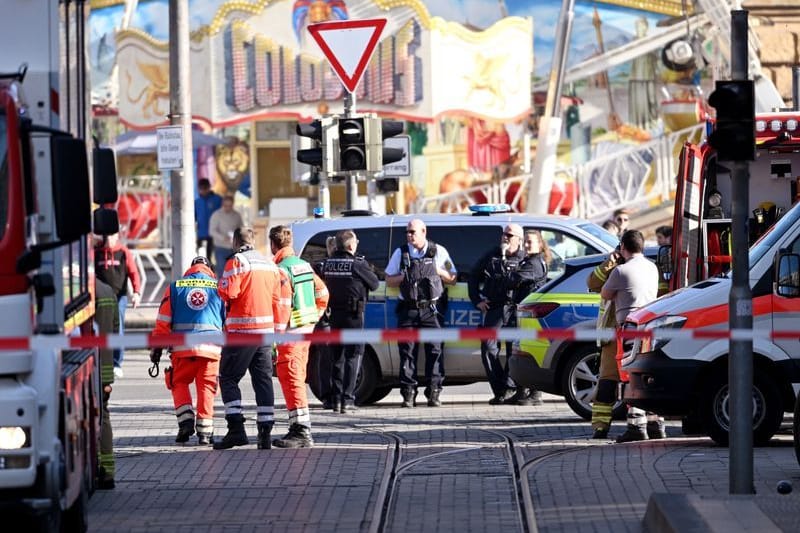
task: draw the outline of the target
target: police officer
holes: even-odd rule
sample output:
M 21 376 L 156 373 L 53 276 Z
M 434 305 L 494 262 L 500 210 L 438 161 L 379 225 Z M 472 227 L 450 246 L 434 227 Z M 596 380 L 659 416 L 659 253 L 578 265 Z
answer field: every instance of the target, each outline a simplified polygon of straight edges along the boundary
M 518 270 L 526 255 L 522 246 L 523 230 L 520 225 L 511 223 L 505 227 L 501 236 L 500 246 L 494 248 L 481 258 L 473 269 L 468 282 L 469 297 L 475 307 L 483 313 L 482 328 L 512 327 L 516 325 L 516 304 L 514 299 L 515 285 L 512 280 L 512 275 Z M 525 392 L 521 391 L 517 394 L 516 385 L 508 374 L 507 366 L 503 365 L 500 359 L 500 340 L 483 340 L 481 344 L 481 355 L 485 371 L 494 395 L 488 402 L 492 405 L 515 402 L 525 397 Z M 510 357 L 511 343 L 506 341 L 507 361 Z
M 400 293 L 397 310 L 399 328 L 440 328 L 437 305 L 444 294 L 443 284 L 455 285 L 457 272 L 446 249 L 427 240 L 427 228 L 421 219 L 412 219 L 406 227 L 407 245 L 395 249 L 385 270 L 387 287 L 399 287 Z M 403 407 L 416 407 L 417 385 L 417 366 L 415 342 L 397 342 L 401 362 L 400 378 Z M 444 377 L 442 343 L 426 342 L 424 346 L 426 357 L 425 373 L 428 386 L 425 392 L 428 399 L 428 406 L 437 407 L 441 405 L 439 397 Z
M 353 230 L 343 230 L 336 235 L 336 252 L 324 263 L 323 276 L 329 292 L 330 325 L 332 329 L 347 329 L 362 328 L 364 324 L 364 310 L 369 291 L 377 290 L 380 281 L 363 257 L 355 255 L 358 242 L 356 235 Z M 364 344 L 331 345 L 332 365 L 332 408 L 334 412 L 344 413 L 355 410 L 355 389 L 364 349 Z
M 327 343 L 320 343 L 312 346 L 316 354 L 316 366 L 317 386 L 323 409 L 333 409 L 332 378 L 332 362 L 331 345 Z M 314 332 L 329 332 L 331 328 L 330 325 L 330 305 L 315 325 Z M 326 238 L 326 244 L 327 258 L 332 257 L 336 249 L 336 238 L 333 234 Z M 322 260 L 312 265 L 316 274 L 321 278 L 324 278 L 324 270 L 325 260 Z M 315 218 L 321 218 L 316 216 L 315 212 Z

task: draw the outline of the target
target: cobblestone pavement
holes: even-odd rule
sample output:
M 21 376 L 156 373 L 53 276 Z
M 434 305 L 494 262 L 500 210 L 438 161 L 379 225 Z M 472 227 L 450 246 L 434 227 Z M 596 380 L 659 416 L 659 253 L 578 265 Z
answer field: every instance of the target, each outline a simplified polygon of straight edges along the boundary
M 489 406 L 481 386 L 445 388 L 442 408 L 401 409 L 399 392 L 354 414 L 340 415 L 326 412 L 312 402 L 314 449 L 258 451 L 254 444 L 226 451 L 173 444 L 176 423 L 163 381 L 146 378 L 147 357 L 143 351 L 128 353 L 124 377 L 115 387 L 111 402 L 117 462 L 117 489 L 96 492 L 90 502 L 90 531 L 354 531 L 373 532 L 410 531 L 513 532 L 640 531 L 648 499 L 653 492 L 682 493 L 721 498 L 728 493 L 728 451 L 703 438 L 681 438 L 678 422 L 669 422 L 668 440 L 618 445 L 589 439 L 589 424 L 577 418 L 560 398 L 546 395 L 544 405 L 535 407 Z M 789 434 L 780 434 L 770 447 L 755 449 L 756 503 L 784 531 L 800 531 L 800 495 L 776 495 L 776 482 L 786 478 L 800 487 L 800 473 Z M 287 429 L 282 401 L 279 397 L 275 433 L 281 434 Z M 246 415 L 253 416 L 252 392 L 247 381 L 242 383 L 245 400 L 250 402 Z M 222 409 L 218 398 L 217 434 L 224 433 Z M 255 423 L 248 419 L 247 431 L 254 442 Z M 618 422 L 612 436 L 623 430 Z

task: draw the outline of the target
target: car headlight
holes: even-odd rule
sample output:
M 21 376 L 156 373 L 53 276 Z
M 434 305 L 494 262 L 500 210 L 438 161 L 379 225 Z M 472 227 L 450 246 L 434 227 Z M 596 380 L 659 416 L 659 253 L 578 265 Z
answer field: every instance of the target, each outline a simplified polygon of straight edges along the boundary
M 657 329 L 681 329 L 687 321 L 687 318 L 679 315 L 667 315 L 655 319 L 645 324 L 643 329 L 646 331 Z M 663 348 L 672 338 L 660 338 L 656 336 L 653 341 L 653 344 L 650 350 L 641 350 L 644 351 L 654 351 Z
M 25 428 L 20 427 L 0 427 L 0 449 L 9 450 L 21 449 L 21 448 L 25 447 L 29 440 L 28 437 L 28 433 Z

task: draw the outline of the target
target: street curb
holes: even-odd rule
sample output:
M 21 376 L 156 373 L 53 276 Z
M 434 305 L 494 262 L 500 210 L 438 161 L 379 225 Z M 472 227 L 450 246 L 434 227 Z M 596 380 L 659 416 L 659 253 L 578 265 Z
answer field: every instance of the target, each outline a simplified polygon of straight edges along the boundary
M 761 510 L 751 496 L 743 496 L 732 495 L 726 498 L 707 498 L 694 494 L 653 493 L 649 498 L 645 515 L 642 522 L 643 530 L 648 533 L 691 533 L 712 532 L 727 533 L 731 531 L 770 533 L 778 533 L 782 530 Z

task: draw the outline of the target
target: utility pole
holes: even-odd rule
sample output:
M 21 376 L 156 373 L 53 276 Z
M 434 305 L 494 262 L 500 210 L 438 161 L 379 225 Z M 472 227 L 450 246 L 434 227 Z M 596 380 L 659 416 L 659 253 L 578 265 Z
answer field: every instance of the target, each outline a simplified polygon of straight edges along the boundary
M 562 0 L 562 5 L 558 21 L 545 109 L 543 116 L 539 120 L 539 129 L 537 141 L 537 148 L 532 176 L 528 188 L 527 212 L 538 214 L 548 213 L 549 204 L 556 164 L 557 149 L 562 125 L 560 102 L 574 14 L 575 0 Z
M 182 126 L 183 136 L 183 169 L 171 171 L 171 189 L 172 211 L 171 223 L 172 235 L 172 280 L 180 277 L 195 253 L 194 200 L 194 170 L 192 149 L 190 59 L 188 0 L 169 0 L 170 113 L 170 124 Z
M 346 178 L 346 210 L 354 210 L 357 203 L 358 195 L 357 179 L 356 175 L 348 175 Z M 356 102 L 356 97 L 355 92 L 347 91 L 344 98 L 344 118 L 350 118 L 355 114 Z
M 729 490 L 731 494 L 754 494 L 753 473 L 753 343 L 751 335 L 744 339 L 738 339 L 732 336 L 730 342 L 729 382 L 730 406 L 729 450 L 730 454 L 729 473 Z M 743 153 L 741 158 L 732 162 L 732 225 L 731 229 L 733 245 L 732 284 L 729 299 L 729 331 L 746 331 L 752 334 L 752 295 L 749 279 L 748 229 L 749 209 L 749 163 Z M 748 80 L 748 11 L 735 9 L 731 14 L 731 80 Z M 747 114 L 752 115 L 754 111 L 751 107 Z

